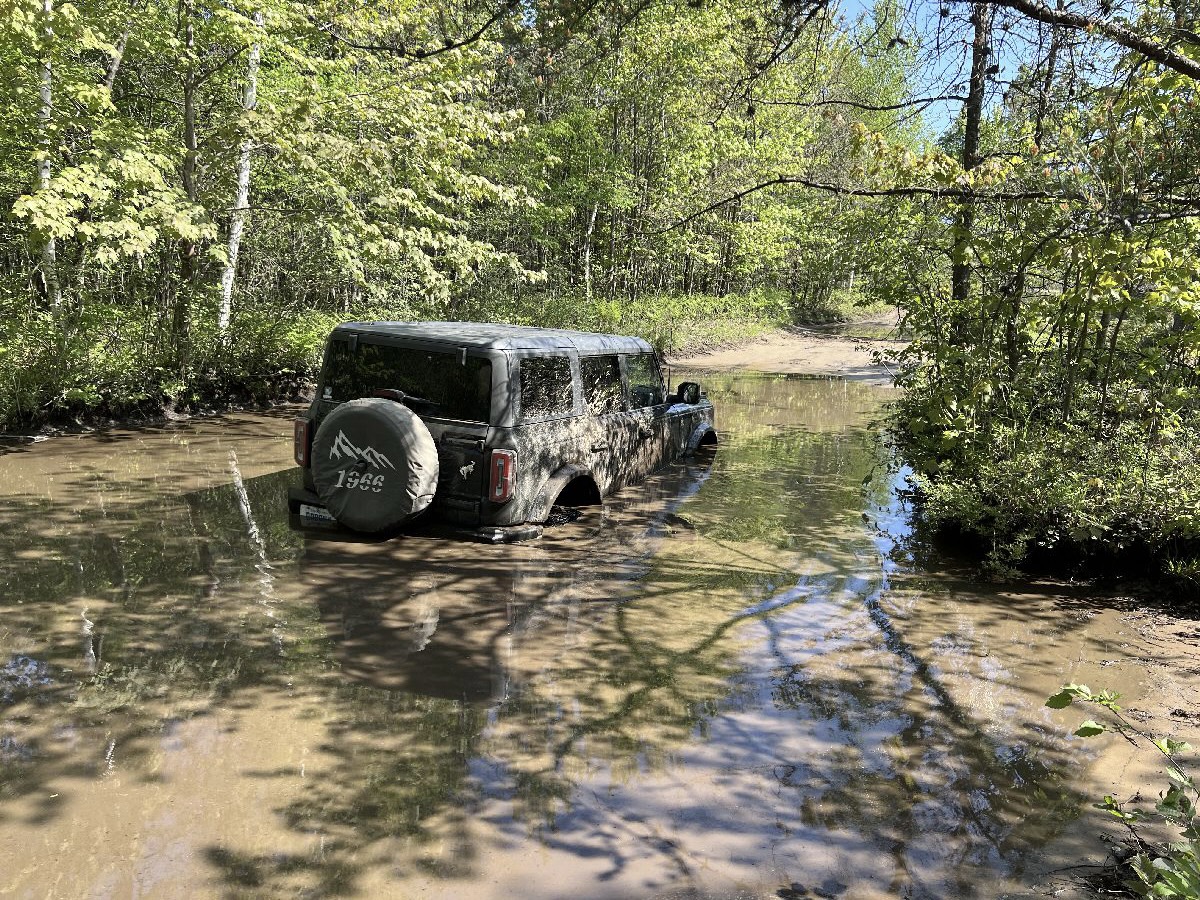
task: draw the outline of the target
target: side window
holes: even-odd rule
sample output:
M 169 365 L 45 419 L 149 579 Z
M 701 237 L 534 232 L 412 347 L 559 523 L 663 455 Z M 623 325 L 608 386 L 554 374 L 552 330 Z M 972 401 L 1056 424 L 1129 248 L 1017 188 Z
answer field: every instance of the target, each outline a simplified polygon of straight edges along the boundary
M 571 413 L 573 407 L 573 397 L 571 371 L 569 358 L 561 356 L 547 357 L 525 357 L 520 359 L 520 418 L 523 423 Z
M 581 376 L 584 400 L 593 415 L 602 415 L 621 411 L 623 407 L 619 360 L 617 356 L 581 357 Z
M 664 402 L 664 390 L 658 363 L 653 354 L 640 354 L 627 357 L 627 366 L 631 403 L 634 408 L 653 406 Z

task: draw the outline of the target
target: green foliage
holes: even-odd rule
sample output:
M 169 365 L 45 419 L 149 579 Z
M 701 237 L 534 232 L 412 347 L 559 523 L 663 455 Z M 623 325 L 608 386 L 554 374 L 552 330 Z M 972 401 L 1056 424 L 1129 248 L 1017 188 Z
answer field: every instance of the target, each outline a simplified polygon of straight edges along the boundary
M 1086 685 L 1068 684 L 1045 702 L 1047 707 L 1063 709 L 1075 702 L 1094 704 L 1108 711 L 1113 719 L 1112 724 L 1084 721 L 1074 733 L 1084 738 L 1114 731 L 1132 741 L 1147 740 L 1165 758 L 1168 783 L 1151 810 L 1131 808 L 1107 794 L 1095 807 L 1109 814 L 1127 828 L 1138 851 L 1124 864 L 1134 877 L 1126 879 L 1128 888 L 1141 896 L 1190 900 L 1200 896 L 1200 819 L 1197 815 L 1197 804 L 1200 799 L 1200 785 L 1181 765 L 1179 757 L 1192 749 L 1188 743 L 1167 738 L 1154 738 L 1139 730 L 1120 714 L 1119 695 L 1107 690 L 1094 693 Z M 1148 844 L 1138 830 L 1152 824 L 1161 824 L 1177 831 L 1180 839 L 1161 845 Z
M 959 410 L 949 422 L 929 423 L 910 395 L 899 403 L 908 433 L 904 445 L 930 447 L 918 460 L 926 474 L 918 478 L 923 519 L 927 525 L 972 536 L 984 549 L 991 567 L 1006 572 L 1020 563 L 1041 560 L 1119 564 L 1122 559 L 1155 560 L 1182 585 L 1189 582 L 1188 562 L 1200 548 L 1200 424 L 1194 417 L 1153 434 L 1139 421 L 1127 421 L 1099 433 L 1087 423 L 1060 425 L 1051 432 L 993 424 L 987 431 L 992 443 L 983 445 L 972 432 L 970 413 Z
M 191 337 L 192 352 L 188 368 L 180 369 L 170 347 L 154 342 L 156 320 L 123 305 L 91 303 L 73 322 L 65 339 L 57 335 L 54 315 L 41 310 L 22 320 L 12 305 L 11 331 L 0 332 L 0 352 L 5 382 L 0 384 L 0 426 L 29 423 L 67 414 L 116 417 L 157 412 L 164 405 L 179 410 L 208 408 L 228 401 L 263 402 L 291 396 L 318 372 L 325 338 L 335 324 L 349 318 L 364 320 L 419 317 L 423 310 L 369 304 L 342 311 L 237 307 L 228 334 L 219 333 L 212 318 L 195 324 Z M 648 295 L 621 302 L 597 301 L 589 306 L 575 295 L 541 295 L 520 300 L 497 298 L 476 307 L 461 307 L 457 313 L 467 319 L 501 319 L 515 323 L 642 335 L 662 351 L 677 353 L 743 339 L 784 324 L 789 318 L 786 296 L 779 292 L 757 292 L 746 296 Z
M 778 36 L 796 29 L 787 12 L 762 2 L 623 8 L 382 3 L 363 8 L 281 1 L 126 5 L 16 0 L 0 17 L 0 427 L 31 425 L 50 415 L 88 410 L 116 415 L 160 405 L 203 406 L 230 392 L 261 397 L 312 372 L 320 330 L 334 320 L 356 317 L 469 318 L 639 332 L 667 350 L 737 339 L 784 321 L 832 319 L 853 299 L 877 300 L 895 259 L 862 238 L 872 219 L 864 204 L 833 198 L 814 202 L 781 187 L 725 203 L 730 194 L 787 172 L 800 157 L 831 178 L 858 124 L 895 125 L 895 113 L 831 114 L 808 104 L 832 90 L 863 99 L 903 97 L 910 59 L 885 52 L 894 30 L 889 6 L 862 23 L 800 33 L 779 53 Z M 756 95 L 787 97 L 786 103 L 758 103 Z M 249 200 L 241 205 L 243 172 L 249 175 Z
M 1071 683 L 1062 687 L 1060 691 L 1046 700 L 1045 705 L 1050 708 L 1057 709 L 1062 709 L 1066 708 L 1076 701 L 1094 703 L 1114 713 L 1119 713 L 1121 708 L 1116 702 L 1121 695 L 1108 690 L 1093 693 L 1088 686 Z
M 917 472 L 921 513 L 932 526 L 977 537 L 993 570 L 1009 573 L 1032 564 L 1131 563 L 1167 574 L 1196 591 L 1200 552 L 1200 456 L 1200 275 L 1195 256 L 1200 228 L 1190 197 L 1200 96 L 1193 80 L 1142 66 L 1138 59 L 1107 59 L 1108 79 L 1086 97 L 1057 71 L 1027 70 L 1005 104 L 992 110 L 983 125 L 982 163 L 969 170 L 945 151 L 917 156 L 874 135 L 863 135 L 867 176 L 877 181 L 901 178 L 933 188 L 970 188 L 982 198 L 961 201 L 940 244 L 946 263 L 910 280 L 910 293 L 901 299 L 907 328 L 918 337 L 898 360 L 904 396 L 891 419 L 897 446 Z M 953 272 L 965 277 L 969 291 L 951 287 Z M 962 136 L 953 130 L 943 143 L 948 150 Z M 1022 200 L 988 199 L 1001 192 Z

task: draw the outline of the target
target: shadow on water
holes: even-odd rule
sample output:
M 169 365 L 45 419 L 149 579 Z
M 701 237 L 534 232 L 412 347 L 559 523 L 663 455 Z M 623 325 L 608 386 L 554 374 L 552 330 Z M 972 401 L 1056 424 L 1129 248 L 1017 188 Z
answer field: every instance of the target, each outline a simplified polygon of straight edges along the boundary
M 492 547 L 411 535 L 380 543 L 334 542 L 289 531 L 282 497 L 293 473 L 277 470 L 289 447 L 280 420 L 249 417 L 134 438 L 118 451 L 79 440 L 5 458 L 0 560 L 4 630 L 0 635 L 0 848 L 27 856 L 52 847 L 99 854 L 72 872 L 71 894 L 130 886 L 148 895 L 183 892 L 262 896 L 432 894 L 487 896 L 989 896 L 1046 868 L 1037 851 L 1077 816 L 1082 801 L 1067 780 L 1086 760 L 1041 702 L 1065 678 L 1064 660 L 1117 653 L 1100 601 L 1047 586 L 996 592 L 911 569 L 893 551 L 905 520 L 893 484 L 863 481 L 882 461 L 865 423 L 882 399 L 878 390 L 855 384 L 741 377 L 709 380 L 724 437 L 716 456 L 676 465 L 532 544 Z M 96 821 L 129 820 L 138 837 L 106 844 Z M 43 891 L 47 874 L 29 868 L 10 879 L 13 890 Z M 198 814 L 175 819 L 165 811 L 185 797 Z M 165 858 L 157 839 L 186 849 Z

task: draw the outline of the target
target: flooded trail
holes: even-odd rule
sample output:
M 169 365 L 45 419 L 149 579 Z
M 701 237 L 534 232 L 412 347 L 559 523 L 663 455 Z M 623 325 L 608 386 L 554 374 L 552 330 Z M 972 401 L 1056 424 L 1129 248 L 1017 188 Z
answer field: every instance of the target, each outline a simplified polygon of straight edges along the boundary
M 1068 680 L 1119 690 L 1147 728 L 1198 742 L 1192 717 L 1200 678 L 1195 627 L 1063 585 L 987 586 L 915 567 L 904 552 L 905 512 L 869 424 L 889 393 L 871 384 L 729 374 L 705 377 L 723 440 L 716 455 L 680 463 L 533 543 L 485 547 L 418 533 L 384 542 L 334 541 L 289 530 L 290 417 L 240 415 L 174 427 L 62 438 L 0 449 L 0 852 L 0 897 L 490 897 L 935 898 L 1036 896 L 1058 886 L 1056 869 L 1102 855 L 1088 804 L 1104 793 L 1156 785 L 1153 760 L 1118 739 L 1073 739 L 1081 712 L 1047 710 L 1043 700 Z

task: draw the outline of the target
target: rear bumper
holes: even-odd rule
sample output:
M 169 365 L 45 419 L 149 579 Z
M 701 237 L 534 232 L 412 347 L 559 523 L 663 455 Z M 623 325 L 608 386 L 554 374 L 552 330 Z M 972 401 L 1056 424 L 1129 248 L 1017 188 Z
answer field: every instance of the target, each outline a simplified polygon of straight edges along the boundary
M 540 537 L 544 527 L 536 524 L 523 524 L 507 526 L 483 526 L 476 528 L 457 527 L 449 523 L 438 523 L 436 518 L 422 516 L 415 524 L 415 530 L 425 533 L 484 543 L 513 543 Z M 352 533 L 341 525 L 329 514 L 319 496 L 311 490 L 303 487 L 290 487 L 288 493 L 289 524 L 294 530 L 322 532 Z
M 318 528 L 324 530 L 344 530 L 325 508 L 323 503 L 315 492 L 304 487 L 290 487 L 288 493 L 289 523 L 293 529 L 300 530 L 311 528 Z

